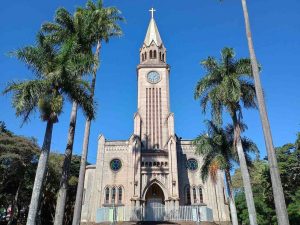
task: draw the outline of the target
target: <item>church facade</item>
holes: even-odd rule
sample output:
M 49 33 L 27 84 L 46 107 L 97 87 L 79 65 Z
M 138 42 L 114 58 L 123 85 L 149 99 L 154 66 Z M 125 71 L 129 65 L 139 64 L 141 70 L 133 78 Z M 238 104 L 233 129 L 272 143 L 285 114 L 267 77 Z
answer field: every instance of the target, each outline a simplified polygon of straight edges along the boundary
M 150 21 L 143 45 L 140 49 L 140 62 L 137 68 L 138 93 L 137 110 L 134 116 L 134 132 L 128 140 L 107 140 L 103 134 L 98 137 L 98 148 L 96 165 L 86 166 L 85 187 L 81 218 L 81 222 L 95 222 L 98 208 L 115 206 L 138 207 L 160 205 L 174 208 L 185 205 L 201 205 L 211 209 L 213 221 L 230 221 L 228 205 L 225 196 L 223 172 L 218 173 L 217 183 L 213 184 L 210 179 L 203 184 L 200 175 L 200 169 L 202 162 L 201 156 L 195 154 L 195 148 L 190 140 L 182 140 L 175 135 L 174 115 L 170 110 L 170 94 L 169 90 L 170 68 L 167 62 L 167 52 L 161 38 L 152 11 L 152 17 Z

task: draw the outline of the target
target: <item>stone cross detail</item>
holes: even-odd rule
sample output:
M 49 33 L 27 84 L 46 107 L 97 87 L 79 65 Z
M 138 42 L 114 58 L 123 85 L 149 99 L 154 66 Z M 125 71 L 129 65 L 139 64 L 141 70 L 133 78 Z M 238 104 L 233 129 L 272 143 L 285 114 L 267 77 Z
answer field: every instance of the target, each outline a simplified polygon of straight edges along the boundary
M 155 17 L 154 16 L 154 12 L 156 11 L 153 7 L 149 10 L 151 13 L 151 18 Z

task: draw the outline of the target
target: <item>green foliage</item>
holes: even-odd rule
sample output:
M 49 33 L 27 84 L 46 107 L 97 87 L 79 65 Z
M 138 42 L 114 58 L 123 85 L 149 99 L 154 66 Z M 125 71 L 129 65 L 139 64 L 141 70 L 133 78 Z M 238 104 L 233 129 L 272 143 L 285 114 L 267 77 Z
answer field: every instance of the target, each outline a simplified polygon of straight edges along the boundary
M 12 203 L 18 191 L 18 197 L 16 203 L 16 212 L 14 218 L 14 220 L 19 222 L 19 224 L 25 224 L 24 222 L 30 201 L 31 195 L 39 153 L 40 150 L 34 139 L 15 135 L 6 129 L 10 134 L 2 132 L 0 134 L 0 201 L 1 203 L 0 208 L 7 209 Z M 56 197 L 59 186 L 59 179 L 61 175 L 61 167 L 63 160 L 63 154 L 55 153 L 50 154 L 48 168 L 41 203 L 41 213 L 39 217 L 42 225 L 52 225 L 55 211 Z M 73 156 L 70 172 L 69 190 L 69 196 L 67 200 L 65 216 L 65 224 L 71 224 L 71 222 L 76 193 L 78 176 L 80 165 L 80 156 Z M 0 123 L 5 126 L 4 122 Z
M 231 117 L 234 117 L 237 113 L 239 118 L 242 118 L 241 104 L 246 108 L 256 108 L 256 101 L 255 88 L 252 79 L 252 73 L 250 59 L 247 58 L 235 59 L 235 54 L 233 48 L 223 48 L 221 54 L 221 58 L 219 61 L 213 57 L 209 57 L 201 62 L 202 65 L 207 72 L 205 76 L 197 83 L 194 94 L 194 98 L 200 100 L 200 104 L 204 114 L 209 104 L 211 108 L 212 120 L 218 124 L 222 124 L 222 113 L 224 108 L 228 111 Z
M 276 149 L 276 153 L 281 176 L 282 185 L 285 196 L 285 200 L 287 205 L 290 222 L 291 225 L 296 225 L 300 224 L 300 153 L 299 142 L 300 138 L 299 133 L 295 144 L 286 144 Z M 274 199 L 271 184 L 270 172 L 269 171 L 268 162 L 264 160 L 256 160 L 250 170 L 251 179 L 253 190 L 256 209 L 257 211 L 259 224 L 265 225 L 276 224 L 276 215 L 274 203 Z M 237 169 L 233 177 L 233 188 L 237 191 L 236 198 L 236 202 L 238 213 L 239 221 L 244 224 L 249 224 L 248 215 L 243 189 L 241 174 L 239 169 Z
M 210 170 L 212 164 L 216 165 L 220 169 L 228 172 L 233 168 L 233 164 L 238 162 L 238 158 L 236 149 L 234 143 L 234 130 L 232 125 L 227 125 L 225 129 L 216 125 L 211 121 L 206 121 L 207 127 L 207 133 L 202 134 L 195 139 L 193 143 L 196 147 L 196 153 L 203 156 L 203 162 L 201 169 L 201 176 L 203 181 L 207 180 L 208 176 L 212 171 Z M 250 153 L 254 153 L 258 155 L 258 150 L 256 145 L 249 139 L 245 137 L 242 137 L 242 143 L 244 151 L 247 161 L 248 165 L 251 165 L 251 158 Z M 245 124 L 244 126 L 245 130 Z
M 93 60 L 93 56 L 84 56 L 77 53 L 78 45 L 74 42 L 68 42 L 59 49 L 52 43 L 40 32 L 37 37 L 37 41 L 36 46 L 28 46 L 11 53 L 16 57 L 27 65 L 29 69 L 33 71 L 36 76 L 33 80 L 18 82 L 13 82 L 7 86 L 3 93 L 13 92 L 13 99 L 12 104 L 16 111 L 16 115 L 22 117 L 24 122 L 28 121 L 30 115 L 37 109 L 39 110 L 42 120 L 46 121 L 50 120 L 56 123 L 57 116 L 61 113 L 65 97 L 78 102 L 79 105 L 83 107 L 84 111 L 90 118 L 94 118 L 94 111 L 93 102 L 86 84 L 79 79 L 78 74 L 84 71 L 89 72 L 91 68 Z M 83 66 L 78 66 L 78 60 L 82 61 L 86 60 L 90 62 Z

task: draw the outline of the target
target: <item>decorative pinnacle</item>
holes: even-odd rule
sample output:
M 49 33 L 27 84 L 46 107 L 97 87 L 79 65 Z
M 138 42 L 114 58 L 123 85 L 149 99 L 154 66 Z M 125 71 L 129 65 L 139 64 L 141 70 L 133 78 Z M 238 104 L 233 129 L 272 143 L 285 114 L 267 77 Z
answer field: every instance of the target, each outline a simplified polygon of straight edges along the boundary
M 151 13 L 151 18 L 154 18 L 154 12 L 156 11 L 153 7 L 149 10 Z

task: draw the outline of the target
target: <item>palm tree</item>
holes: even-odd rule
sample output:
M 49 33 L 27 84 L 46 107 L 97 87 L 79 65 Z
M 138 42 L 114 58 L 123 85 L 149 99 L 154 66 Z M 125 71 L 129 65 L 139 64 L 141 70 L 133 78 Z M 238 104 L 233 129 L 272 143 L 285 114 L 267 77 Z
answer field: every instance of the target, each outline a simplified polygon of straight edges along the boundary
M 198 136 L 194 141 L 196 148 L 196 153 L 202 155 L 204 163 L 201 168 L 201 177 L 204 183 L 207 180 L 209 175 L 213 178 L 216 178 L 216 171 L 220 170 L 224 171 L 226 180 L 228 194 L 229 196 L 230 209 L 232 222 L 233 225 L 238 225 L 238 221 L 236 208 L 234 199 L 230 172 L 233 167 L 233 163 L 236 162 L 238 163 L 238 158 L 236 154 L 236 150 L 233 145 L 234 141 L 233 129 L 232 125 L 229 125 L 224 129 L 216 125 L 211 121 L 207 121 L 208 133 Z M 243 149 L 246 157 L 247 164 L 251 166 L 251 159 L 249 153 L 254 153 L 258 154 L 258 150 L 256 145 L 249 139 L 243 137 L 242 140 Z
M 85 8 L 80 8 L 76 11 L 84 16 L 89 21 L 91 30 L 89 33 L 95 34 L 95 39 L 98 39 L 96 49 L 94 56 L 95 61 L 92 75 L 91 88 L 92 95 L 94 95 L 96 79 L 96 74 L 99 67 L 99 57 L 101 46 L 102 41 L 108 42 L 110 38 L 116 36 L 120 36 L 122 33 L 121 29 L 117 23 L 125 20 L 120 16 L 120 12 L 116 7 L 111 7 L 103 8 L 102 0 L 98 0 L 96 4 L 93 3 L 93 1 L 88 1 Z M 72 225 L 79 225 L 80 223 L 82 204 L 84 185 L 86 163 L 88 151 L 89 138 L 90 134 L 91 121 L 88 117 L 86 120 L 85 127 L 83 145 L 81 157 L 81 162 L 78 182 L 76 195 L 76 199 L 74 209 Z
M 289 225 L 289 221 L 286 206 L 279 170 L 271 132 L 267 111 L 266 107 L 259 73 L 259 69 L 254 48 L 252 35 L 250 25 L 248 10 L 246 0 L 241 0 L 243 10 L 246 34 L 250 56 L 251 64 L 252 68 L 257 99 L 263 130 L 267 151 L 269 166 L 270 164 L 270 172 L 276 212 L 279 225 Z
M 77 50 L 82 54 L 88 54 L 92 56 L 91 43 L 86 32 L 86 25 L 82 16 L 78 15 L 74 16 L 65 9 L 60 7 L 55 14 L 55 23 L 48 22 L 43 24 L 42 29 L 47 35 L 48 40 L 54 44 L 61 45 L 65 43 L 70 41 L 76 43 L 81 47 Z M 78 105 L 77 101 L 73 101 L 71 113 L 66 147 L 65 151 L 65 155 L 62 168 L 62 173 L 60 181 L 60 187 L 58 193 L 55 215 L 54 224 L 57 225 L 62 225 L 64 216 L 65 206 L 67 196 L 68 182 L 70 170 L 70 166 L 72 155 L 74 139 L 77 117 L 77 113 Z M 80 77 L 84 74 L 79 74 Z
M 30 70 L 34 72 L 36 78 L 32 80 L 20 82 L 14 82 L 8 85 L 3 93 L 13 92 L 13 97 L 12 104 L 16 111 L 17 117 L 22 117 L 23 123 L 28 121 L 31 114 L 38 109 L 40 113 L 41 120 L 47 122 L 45 134 L 35 178 L 29 210 L 27 221 L 27 225 L 35 225 L 40 200 L 42 191 L 42 186 L 44 179 L 50 150 L 53 126 L 58 121 L 58 117 L 62 110 L 63 104 L 66 97 L 72 100 L 76 100 L 80 106 L 82 106 L 87 116 L 93 118 L 94 114 L 93 104 L 85 82 L 81 81 L 77 76 L 78 70 L 78 61 L 84 60 L 83 56 L 73 53 L 79 46 L 75 46 L 71 43 L 67 43 L 60 49 L 48 42 L 43 34 L 39 33 L 36 46 L 29 46 L 14 52 L 13 55 L 26 64 Z
M 206 76 L 204 77 L 197 83 L 194 95 L 195 99 L 200 99 L 202 109 L 205 113 L 208 104 L 210 103 L 211 113 L 214 122 L 221 125 L 222 119 L 222 112 L 225 107 L 233 122 L 234 130 L 234 146 L 236 147 L 240 164 L 248 209 L 250 222 L 251 225 L 257 225 L 256 213 L 250 179 L 240 135 L 241 133 L 242 105 L 246 108 L 256 108 L 256 100 L 255 89 L 251 79 L 252 79 L 252 75 L 250 59 L 244 58 L 236 60 L 234 50 L 230 48 L 224 48 L 221 53 L 221 58 L 220 62 L 213 57 L 209 57 L 205 60 L 201 62 L 207 72 Z
M 122 32 L 116 22 L 122 18 L 118 16 L 119 12 L 117 9 L 113 8 L 102 9 L 102 2 L 99 0 L 97 7 L 92 1 L 88 1 L 86 9 L 79 8 L 73 17 L 67 10 L 62 8 L 58 9 L 55 16 L 55 23 L 45 23 L 42 27 L 43 30 L 48 33 L 48 38 L 54 42 L 60 44 L 68 40 L 72 40 L 78 43 L 81 47 L 81 52 L 87 54 L 92 54 L 92 47 L 97 43 L 96 51 L 94 55 L 94 59 L 93 76 L 91 86 L 92 97 L 93 99 L 96 79 L 96 74 L 98 66 L 98 60 L 102 40 L 108 41 L 111 36 L 119 35 Z M 57 201 L 55 217 L 55 225 L 62 225 L 68 186 L 68 180 L 73 147 L 77 113 L 77 103 L 73 101 L 73 104 L 70 119 L 70 123 L 64 161 L 63 165 L 63 169 Z M 87 149 L 90 126 L 91 121 L 88 117 L 86 125 L 84 145 Z M 86 161 L 86 154 L 83 154 L 83 160 Z
M 259 74 L 259 70 L 253 44 L 251 31 L 248 12 L 246 0 L 242 0 L 242 6 L 244 15 L 246 32 L 252 68 L 256 93 L 260 115 L 261 120 L 266 144 L 269 166 L 270 164 L 270 171 L 273 193 L 276 211 L 278 222 L 279 225 L 289 225 L 289 222 L 284 195 L 278 166 L 276 155 L 274 148 L 270 126 L 266 107 L 262 88 Z

